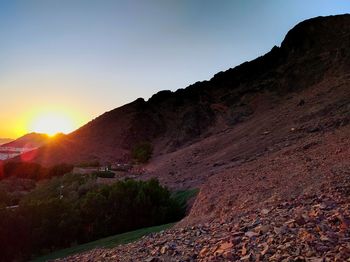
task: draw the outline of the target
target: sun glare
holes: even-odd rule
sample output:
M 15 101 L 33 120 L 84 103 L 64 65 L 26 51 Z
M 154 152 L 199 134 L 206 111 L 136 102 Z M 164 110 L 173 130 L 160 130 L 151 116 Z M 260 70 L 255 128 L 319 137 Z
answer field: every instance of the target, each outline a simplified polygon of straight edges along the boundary
M 33 132 L 48 134 L 46 135 L 52 136 L 56 135 L 58 133 L 64 133 L 66 134 L 72 132 L 74 129 L 74 124 L 73 120 L 70 116 L 63 113 L 57 112 L 44 112 L 46 113 L 37 114 L 39 115 L 35 116 L 31 122 L 29 130 Z

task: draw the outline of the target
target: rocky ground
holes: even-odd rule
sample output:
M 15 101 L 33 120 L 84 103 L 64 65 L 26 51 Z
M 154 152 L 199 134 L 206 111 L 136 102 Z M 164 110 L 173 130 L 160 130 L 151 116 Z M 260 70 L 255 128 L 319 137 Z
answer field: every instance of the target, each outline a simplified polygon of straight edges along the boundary
M 323 193 L 319 195 L 309 195 L 305 194 L 281 203 L 276 206 L 267 206 L 261 209 L 249 212 L 238 217 L 233 217 L 224 221 L 213 221 L 203 224 L 172 229 L 147 236 L 136 242 L 110 249 L 99 249 L 69 257 L 57 261 L 206 261 L 310 261 L 314 262 L 329 261 L 350 261 L 350 172 L 345 172 L 339 179 L 339 183 L 322 184 Z

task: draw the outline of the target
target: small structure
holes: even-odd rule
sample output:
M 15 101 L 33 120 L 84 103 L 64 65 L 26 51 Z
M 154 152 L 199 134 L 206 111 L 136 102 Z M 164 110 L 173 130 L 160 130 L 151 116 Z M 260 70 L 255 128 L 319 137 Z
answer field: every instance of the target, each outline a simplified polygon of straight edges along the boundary
M 99 169 L 100 172 L 105 172 L 110 171 L 110 167 L 108 166 L 103 166 L 99 167 Z
M 120 163 L 116 162 L 118 163 L 113 163 L 111 166 L 111 170 L 126 172 L 130 171 L 132 167 L 132 165 L 127 163 Z

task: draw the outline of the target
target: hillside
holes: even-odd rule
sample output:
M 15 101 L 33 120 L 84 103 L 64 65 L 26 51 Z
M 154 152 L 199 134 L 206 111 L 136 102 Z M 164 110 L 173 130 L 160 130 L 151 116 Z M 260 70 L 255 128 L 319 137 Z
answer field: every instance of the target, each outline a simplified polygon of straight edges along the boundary
M 176 92 L 164 91 L 154 95 L 148 102 L 141 99 L 105 114 L 70 135 L 61 144 L 40 149 L 36 161 L 47 164 L 63 161 L 79 161 L 83 158 L 94 157 L 100 159 L 127 158 L 130 147 L 138 141 L 150 140 L 155 148 L 154 156 L 146 167 L 147 173 L 141 178 L 158 177 L 162 183 L 175 188 L 200 188 L 200 192 L 188 216 L 174 229 L 147 237 L 135 243 L 108 250 L 97 250 L 72 257 L 65 261 L 87 260 L 126 261 L 240 261 L 344 261 L 350 257 L 350 216 L 349 212 L 350 172 L 350 45 L 350 15 L 340 15 L 306 20 L 290 30 L 279 47 L 274 47 L 269 53 L 250 62 L 217 74 L 210 81 L 200 82 Z M 70 149 L 69 143 L 76 146 L 84 155 L 76 156 Z
M 46 144 L 50 139 L 50 137 L 48 135 L 36 133 L 29 133 L 17 139 L 1 145 L 1 147 L 5 147 L 22 148 L 37 148 L 42 146 Z
M 10 142 L 14 140 L 13 139 L 7 138 L 0 138 L 0 145 L 2 145 Z
M 35 161 L 48 165 L 64 162 L 74 163 L 90 160 L 99 160 L 103 162 L 124 159 L 128 159 L 132 146 L 139 142 L 146 141 L 151 141 L 155 149 L 155 156 L 174 152 L 206 137 L 215 135 L 223 131 L 240 127 L 242 123 L 247 123 L 258 115 L 282 103 L 290 96 L 326 81 L 332 81 L 336 85 L 340 85 L 347 80 L 348 64 L 348 15 L 324 18 L 318 18 L 301 23 L 289 32 L 280 47 L 274 47 L 269 53 L 250 62 L 245 63 L 235 68 L 216 74 L 210 81 L 198 82 L 184 89 L 180 89 L 175 92 L 167 91 L 161 91 L 147 101 L 140 99 L 104 114 L 72 133 L 57 143 L 45 147 L 39 150 Z M 316 119 L 301 119 L 305 122 Z M 340 30 L 333 30 L 335 24 Z

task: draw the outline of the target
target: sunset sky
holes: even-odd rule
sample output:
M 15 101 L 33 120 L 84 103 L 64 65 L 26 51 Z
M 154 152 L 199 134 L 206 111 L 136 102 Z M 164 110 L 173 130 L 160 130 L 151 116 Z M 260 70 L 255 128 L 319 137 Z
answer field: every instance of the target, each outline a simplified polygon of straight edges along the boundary
M 210 79 L 214 74 L 266 53 L 275 45 L 279 45 L 290 28 L 300 21 L 316 16 L 346 13 L 350 12 L 350 0 L 297 0 L 285 1 L 280 0 L 194 1 L 141 0 L 137 1 L 80 0 L 7 0 L 0 0 L 0 137 L 17 137 L 31 131 L 46 132 L 57 131 L 47 129 L 51 118 L 59 123 L 61 132 L 69 132 L 106 111 L 110 110 L 141 97 L 148 98 L 155 92 L 165 89 L 175 90 L 200 80 Z

